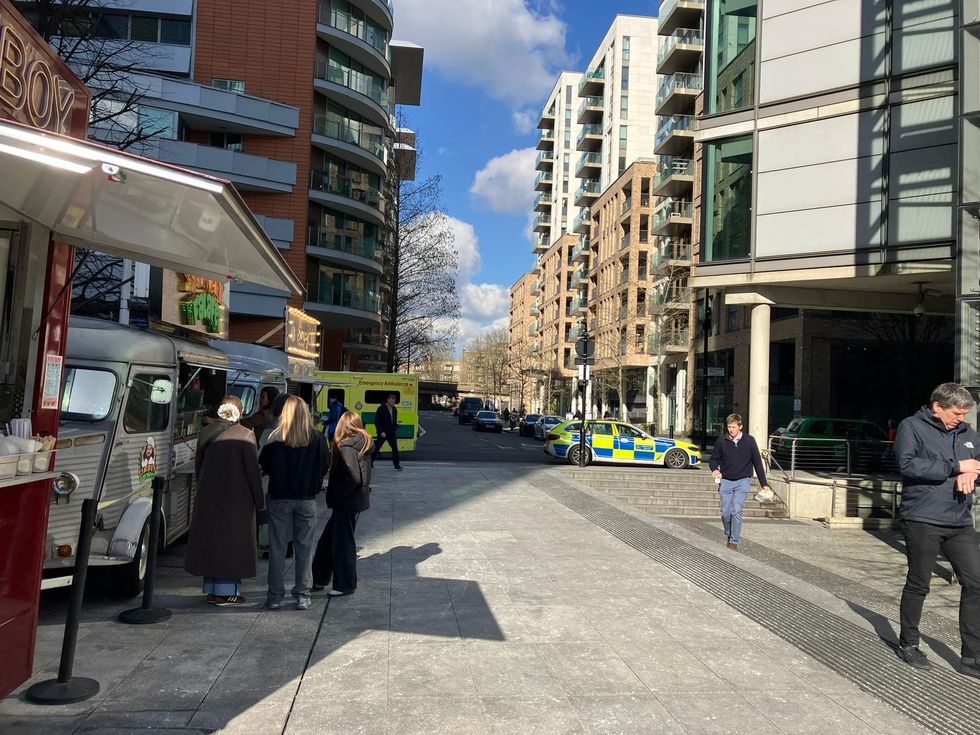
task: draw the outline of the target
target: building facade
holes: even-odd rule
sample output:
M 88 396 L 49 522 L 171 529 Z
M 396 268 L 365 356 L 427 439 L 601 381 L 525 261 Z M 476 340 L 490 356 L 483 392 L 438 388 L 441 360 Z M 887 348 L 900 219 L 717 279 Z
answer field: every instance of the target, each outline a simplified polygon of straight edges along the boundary
M 862 387 L 850 404 L 837 407 L 851 417 L 881 419 L 875 412 L 888 405 L 891 415 L 905 415 L 916 406 L 898 405 L 899 381 L 914 387 L 908 400 L 920 405 L 936 373 L 952 377 L 952 344 L 928 341 L 928 323 L 953 317 L 959 262 L 977 249 L 975 240 L 957 257 L 959 178 L 956 33 L 961 3 L 946 0 L 912 4 L 897 2 L 805 2 L 708 0 L 706 7 L 704 110 L 697 120 L 696 140 L 702 144 L 700 253 L 692 286 L 708 290 L 714 325 L 744 309 L 749 332 L 748 366 L 728 368 L 747 372 L 746 412 L 750 433 L 765 437 L 771 429 L 771 382 L 780 348 L 791 362 L 796 386 L 807 365 L 822 361 L 827 385 Z M 902 324 L 906 337 L 873 339 L 864 360 L 848 354 L 847 329 L 838 330 L 821 355 L 798 329 L 790 340 L 773 340 L 780 317 L 812 313 L 850 326 Z M 927 360 L 923 369 L 890 372 L 884 357 L 900 348 L 913 358 Z M 824 404 L 808 395 L 793 396 L 795 412 L 809 415 Z M 721 370 L 710 351 L 702 368 Z
M 529 401 L 533 398 L 537 375 L 540 368 L 540 343 L 536 328 L 531 334 L 530 323 L 540 317 L 541 312 L 538 300 L 542 290 L 541 282 L 535 273 L 529 272 L 522 275 L 509 289 L 508 346 L 509 387 L 509 409 L 514 410 L 527 409 Z

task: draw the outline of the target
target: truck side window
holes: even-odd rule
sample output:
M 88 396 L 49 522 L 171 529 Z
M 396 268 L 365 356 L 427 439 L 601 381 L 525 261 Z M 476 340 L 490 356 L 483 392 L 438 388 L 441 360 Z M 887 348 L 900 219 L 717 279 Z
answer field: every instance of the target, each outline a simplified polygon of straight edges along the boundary
M 171 378 L 165 375 L 139 374 L 132 379 L 123 416 L 123 427 L 127 433 L 138 434 L 163 431 L 168 427 L 170 404 L 153 404 L 150 399 L 150 391 L 154 380 Z

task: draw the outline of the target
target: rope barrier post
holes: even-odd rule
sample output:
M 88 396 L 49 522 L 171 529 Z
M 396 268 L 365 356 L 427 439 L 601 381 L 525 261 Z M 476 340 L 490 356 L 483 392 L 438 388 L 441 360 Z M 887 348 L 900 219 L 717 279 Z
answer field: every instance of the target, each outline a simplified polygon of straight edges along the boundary
M 152 482 L 153 493 L 152 498 L 147 554 L 147 564 L 145 576 L 142 603 L 140 607 L 127 610 L 119 614 L 118 619 L 120 623 L 139 625 L 163 622 L 171 618 L 171 610 L 164 608 L 153 607 L 153 601 L 157 552 L 159 547 L 160 525 L 160 517 L 163 493 L 165 482 L 163 477 L 155 477 Z
M 92 537 L 94 532 L 96 504 L 94 499 L 89 498 L 82 501 L 81 522 L 69 607 L 66 620 L 59 669 L 57 678 L 41 681 L 31 686 L 24 695 L 31 703 L 48 705 L 77 703 L 93 697 L 100 689 L 99 682 L 93 679 L 72 676 L 80 614 L 85 588 Z

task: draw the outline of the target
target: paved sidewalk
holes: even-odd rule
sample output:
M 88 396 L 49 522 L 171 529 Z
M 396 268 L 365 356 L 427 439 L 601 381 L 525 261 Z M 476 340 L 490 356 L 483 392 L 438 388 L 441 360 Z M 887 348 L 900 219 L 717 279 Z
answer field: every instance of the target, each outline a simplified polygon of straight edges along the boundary
M 88 602 L 74 671 L 98 679 L 103 687 L 95 700 L 48 709 L 27 704 L 17 693 L 0 702 L 0 733 L 27 734 L 158 732 L 325 733 L 752 733 L 976 733 L 971 714 L 955 704 L 977 702 L 980 684 L 954 673 L 956 590 L 937 578 L 922 632 L 933 635 L 934 672 L 912 671 L 878 638 L 894 629 L 904 561 L 890 536 L 826 530 L 815 524 L 776 522 L 746 524 L 744 554 L 725 551 L 716 521 L 652 518 L 566 479 L 566 470 L 505 465 L 411 465 L 401 474 L 379 465 L 370 510 L 359 520 L 359 583 L 356 595 L 329 601 L 318 595 L 309 611 L 263 611 L 264 564 L 244 592 L 256 605 L 224 610 L 202 604 L 196 581 L 182 573 L 178 548 L 163 557 L 157 601 L 176 613 L 166 625 L 131 627 L 112 622 L 121 605 L 100 597 Z M 57 668 L 65 595 L 47 596 L 36 658 L 39 679 Z

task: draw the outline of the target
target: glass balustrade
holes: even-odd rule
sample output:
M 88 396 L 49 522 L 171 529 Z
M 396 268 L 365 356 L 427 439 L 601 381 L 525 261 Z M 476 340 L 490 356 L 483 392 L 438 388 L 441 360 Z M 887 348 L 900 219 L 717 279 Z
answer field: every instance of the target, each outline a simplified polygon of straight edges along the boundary
M 377 209 L 381 208 L 382 197 L 379 189 L 363 183 L 360 179 L 342 175 L 338 175 L 326 170 L 312 170 L 311 175 L 311 189 L 329 194 L 345 197 Z
M 332 7 L 330 2 L 321 2 L 319 4 L 319 23 L 329 26 L 353 36 L 370 45 L 390 60 L 388 49 L 388 35 L 385 30 L 362 18 L 358 18 L 342 9 Z
M 323 228 L 311 227 L 309 237 L 309 246 L 347 253 L 381 261 L 383 256 L 383 251 L 378 240 L 372 237 L 365 237 L 349 235 Z
M 363 123 L 355 123 L 347 120 L 334 118 L 326 115 L 318 114 L 314 116 L 313 133 L 354 145 L 366 150 L 377 158 L 384 159 L 384 136 L 378 132 L 370 132 L 363 129 Z
M 660 118 L 655 139 L 655 146 L 659 146 L 671 135 L 677 131 L 693 131 L 694 127 L 694 117 L 690 115 L 673 115 Z
M 366 73 L 328 63 L 327 59 L 319 58 L 316 62 L 315 78 L 343 86 L 367 97 L 385 109 L 388 109 L 388 96 L 385 82 L 380 78 Z
M 700 29 L 678 28 L 670 36 L 662 37 L 661 46 L 657 58 L 658 68 L 677 45 L 703 46 L 704 42 L 704 34 Z

